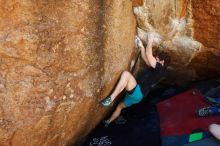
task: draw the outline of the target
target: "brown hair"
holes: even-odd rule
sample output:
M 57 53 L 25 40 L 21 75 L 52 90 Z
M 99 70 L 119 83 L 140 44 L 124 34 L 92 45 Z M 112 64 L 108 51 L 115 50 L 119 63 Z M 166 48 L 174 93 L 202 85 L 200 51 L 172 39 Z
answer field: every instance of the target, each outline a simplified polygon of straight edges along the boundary
M 164 52 L 166 51 L 162 51 L 156 50 L 158 51 L 155 51 L 154 55 L 155 53 L 155 58 L 157 56 L 160 60 L 164 60 L 165 61 L 164 65 L 167 66 L 170 64 L 171 58 L 169 54 L 170 53 Z

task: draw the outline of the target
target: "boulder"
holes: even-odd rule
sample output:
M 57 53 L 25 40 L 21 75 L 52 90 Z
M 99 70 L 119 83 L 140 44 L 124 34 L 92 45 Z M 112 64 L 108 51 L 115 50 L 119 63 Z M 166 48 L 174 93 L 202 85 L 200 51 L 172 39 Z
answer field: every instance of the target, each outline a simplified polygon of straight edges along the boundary
M 54 1 L 36 0 L 32 1 L 26 0 L 0 0 L 0 90 L 0 146 L 53 146 L 76 145 L 81 142 L 86 135 L 96 126 L 109 110 L 103 108 L 97 103 L 102 99 L 109 94 L 114 85 L 117 81 L 122 71 L 128 69 L 134 49 L 134 37 L 136 33 L 136 21 L 132 9 L 132 2 L 127 0 L 107 0 L 103 1 L 97 0 L 75 0 L 71 1 L 62 0 Z
M 169 53 L 171 57 L 171 63 L 169 66 L 170 75 L 168 81 L 174 83 L 174 81 L 181 83 L 211 78 L 215 77 L 220 76 L 220 66 L 218 62 L 220 61 L 220 18 L 220 11 L 219 13 L 220 6 L 218 0 L 209 0 L 205 1 L 195 0 L 182 0 L 176 1 L 170 0 L 162 1 L 148 0 L 144 0 L 143 6 L 134 7 L 134 12 L 137 18 L 138 26 L 142 31 L 139 31 L 139 36 L 143 36 L 147 32 L 151 31 L 159 33 L 163 38 L 163 42 L 161 46 L 163 50 Z M 143 66 L 140 65 L 139 68 Z

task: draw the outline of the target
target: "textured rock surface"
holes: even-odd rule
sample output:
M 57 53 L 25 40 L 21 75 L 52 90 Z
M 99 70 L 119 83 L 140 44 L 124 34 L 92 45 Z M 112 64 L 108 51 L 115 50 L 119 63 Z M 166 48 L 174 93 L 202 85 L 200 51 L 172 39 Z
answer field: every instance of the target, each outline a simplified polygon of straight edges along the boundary
M 117 80 L 122 70 L 126 69 L 131 59 L 134 45 L 133 41 L 136 30 L 136 22 L 132 10 L 132 2 L 127 0 L 108 0 L 104 1 L 96 0 L 53 0 L 49 1 L 41 0 L 35 0 L 31 1 L 27 0 L 0 0 L 0 108 L 0 146 L 60 146 L 74 144 L 78 143 L 100 120 L 104 115 L 106 111 L 98 105 L 98 101 L 109 93 L 111 89 Z
M 161 45 L 168 53 L 169 51 L 172 61 L 170 68 L 171 74 L 171 80 L 176 79 L 176 81 L 189 81 L 208 78 L 214 77 L 220 75 L 220 66 L 218 62 L 220 61 L 220 0 L 209 0 L 205 1 L 197 0 L 165 0 L 167 1 L 144 0 L 143 6 L 133 8 L 137 18 L 138 25 L 142 30 L 149 31 L 154 31 L 159 32 L 162 36 L 164 41 Z M 174 29 L 177 24 L 180 26 Z
M 142 6 L 143 4 L 143 0 L 132 0 L 132 5 L 135 6 Z

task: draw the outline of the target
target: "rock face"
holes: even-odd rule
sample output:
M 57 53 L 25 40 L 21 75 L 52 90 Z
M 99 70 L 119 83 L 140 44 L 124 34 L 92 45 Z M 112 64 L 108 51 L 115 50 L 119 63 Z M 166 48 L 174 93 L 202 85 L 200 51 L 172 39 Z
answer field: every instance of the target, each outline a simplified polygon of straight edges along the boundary
M 127 0 L 107 0 L 103 1 L 97 0 L 61 0 L 55 1 L 35 0 L 31 1 L 27 0 L 0 0 L 0 108 L 0 146 L 59 146 L 76 144 L 91 131 L 104 115 L 108 111 L 98 105 L 98 101 L 108 94 L 117 80 L 122 70 L 127 69 L 134 49 L 134 44 L 133 40 L 136 33 L 136 21 L 132 9 L 132 2 Z
M 138 23 L 138 27 L 146 32 L 149 31 L 153 31 L 157 32 L 161 34 L 163 38 L 163 42 L 161 46 L 165 52 L 166 51 L 170 54 L 171 58 L 170 71 L 170 81 L 189 81 L 209 78 L 219 76 L 220 74 L 220 66 L 218 62 L 220 61 L 220 5 L 219 0 L 209 0 L 205 1 L 197 0 L 169 0 L 163 1 L 147 0 L 143 0 L 143 6 L 135 7 L 134 11 L 136 15 Z M 138 35 L 144 35 L 143 33 Z

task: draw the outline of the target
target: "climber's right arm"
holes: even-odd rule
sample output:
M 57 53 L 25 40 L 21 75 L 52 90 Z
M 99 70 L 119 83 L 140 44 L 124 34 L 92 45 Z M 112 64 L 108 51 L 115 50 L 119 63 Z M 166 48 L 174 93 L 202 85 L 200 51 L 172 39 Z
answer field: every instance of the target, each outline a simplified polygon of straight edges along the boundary
M 145 49 L 144 47 L 139 48 L 141 49 L 141 56 L 145 63 L 149 66 L 150 66 L 150 65 L 147 58 L 146 54 Z

